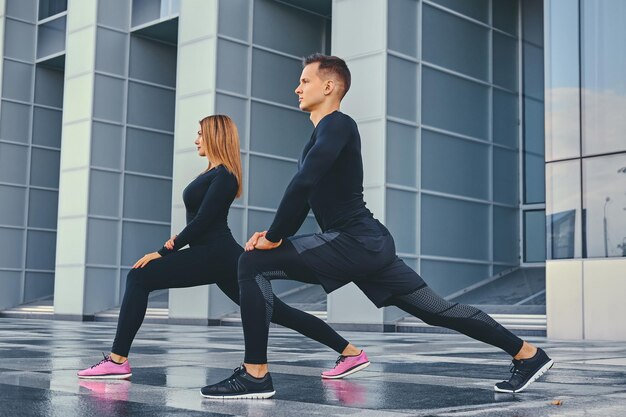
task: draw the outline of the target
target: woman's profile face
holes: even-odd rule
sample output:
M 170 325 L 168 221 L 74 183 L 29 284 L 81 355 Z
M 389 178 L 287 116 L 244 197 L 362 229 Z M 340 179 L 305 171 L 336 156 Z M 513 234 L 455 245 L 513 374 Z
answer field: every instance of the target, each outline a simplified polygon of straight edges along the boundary
M 197 148 L 199 157 L 200 156 L 206 156 L 206 151 L 205 147 L 204 142 L 202 139 L 202 132 L 200 127 L 197 133 L 197 137 L 195 141 L 194 142 Z

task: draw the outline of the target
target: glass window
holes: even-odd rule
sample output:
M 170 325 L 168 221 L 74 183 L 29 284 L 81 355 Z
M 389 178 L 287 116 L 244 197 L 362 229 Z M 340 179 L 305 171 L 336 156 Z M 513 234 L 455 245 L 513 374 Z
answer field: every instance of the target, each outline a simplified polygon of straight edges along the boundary
M 589 155 L 602 153 L 626 151 L 624 115 L 626 111 L 626 84 L 624 75 L 626 71 L 626 51 L 623 46 L 626 41 L 626 26 L 623 18 L 626 14 L 626 2 L 618 0 L 591 0 L 583 2 L 582 17 L 582 87 L 584 94 L 582 95 L 583 155 Z
M 522 8 L 523 39 L 540 46 L 543 46 L 543 33 L 544 27 L 543 18 L 544 0 L 521 0 Z M 565 0 L 569 8 L 576 8 L 576 1 Z M 496 0 L 499 2 L 502 0 Z M 552 1 L 546 2 L 551 3 Z
M 581 177 L 579 160 L 550 163 L 546 165 L 546 184 L 547 188 L 546 199 L 547 247 L 547 259 L 581 258 L 581 205 L 580 185 Z
M 493 181 L 493 201 L 511 205 L 518 205 L 519 201 L 519 169 L 518 152 L 497 147 L 493 147 L 493 169 L 492 173 Z
M 486 81 L 488 77 L 488 43 L 489 29 L 482 26 L 443 11 L 440 9 L 424 5 L 423 10 L 423 27 L 422 31 L 423 37 L 423 44 L 422 58 L 426 61 Z
M 511 37 L 495 32 L 493 32 L 493 58 L 492 62 L 493 70 L 493 84 L 500 86 L 514 92 L 518 92 L 518 41 Z
M 472 18 L 487 23 L 489 19 L 489 0 L 474 0 L 470 1 L 464 0 L 432 0 L 433 2 L 448 8 Z
M 421 242 L 422 254 L 426 255 L 443 256 L 482 260 L 487 260 L 489 256 L 489 205 L 471 202 L 428 195 L 422 195 L 421 214 Z
M 518 0 L 497 0 L 492 2 L 493 24 L 494 27 L 507 32 L 515 36 L 517 35 L 518 7 Z
M 489 189 L 489 147 L 486 145 L 425 130 L 422 130 L 422 150 L 421 154 L 422 178 L 422 188 L 431 190 L 481 199 L 488 199 Z
M 488 103 L 489 87 L 429 68 L 422 67 L 422 112 L 423 124 L 486 140 L 488 139 L 489 109 Z
M 496 262 L 502 262 L 510 264 L 519 264 L 519 212 L 517 208 L 507 208 L 495 206 L 493 208 L 493 260 Z
M 519 119 L 519 114 L 518 106 L 519 100 L 517 94 L 508 93 L 495 88 L 492 89 L 493 99 L 493 119 L 492 117 L 493 129 L 492 134 L 494 143 L 500 144 L 514 149 L 518 149 Z
M 390 49 L 417 58 L 418 26 L 418 2 L 414 0 L 396 0 L 388 2 L 388 48 Z
M 395 241 L 397 251 L 405 253 L 416 253 L 416 236 L 417 232 L 416 225 L 417 201 L 417 193 L 392 189 L 387 189 L 386 196 L 386 224 L 393 236 Z
M 583 206 L 585 234 L 584 241 L 587 257 L 626 257 L 626 192 L 626 153 L 615 155 L 583 159 Z
M 544 144 L 544 109 L 543 102 L 527 98 L 524 101 L 524 200 L 526 204 L 535 203 L 543 203 L 545 200 L 545 178 L 544 173 L 545 169 Z
M 418 67 L 416 63 L 408 61 L 392 56 L 388 56 L 387 60 L 388 74 L 387 78 L 388 82 L 387 98 L 387 113 L 392 116 L 414 122 L 417 121 L 417 103 L 418 99 L 417 84 L 417 79 Z
M 417 186 L 417 165 L 416 161 L 417 157 L 417 128 L 410 126 L 392 122 L 387 122 L 387 139 L 386 144 L 387 148 L 386 157 L 386 172 L 387 182 L 394 184 L 415 187 Z
M 546 219 L 545 210 L 524 211 L 524 262 L 545 262 L 546 258 Z
M 546 160 L 549 161 L 580 156 L 580 108 L 579 45 L 578 41 L 579 35 L 578 7 L 572 7 L 571 0 L 552 0 L 546 4 L 546 28 L 549 47 L 546 51 L 545 58 L 546 77 L 545 94 L 546 106 L 545 119 Z

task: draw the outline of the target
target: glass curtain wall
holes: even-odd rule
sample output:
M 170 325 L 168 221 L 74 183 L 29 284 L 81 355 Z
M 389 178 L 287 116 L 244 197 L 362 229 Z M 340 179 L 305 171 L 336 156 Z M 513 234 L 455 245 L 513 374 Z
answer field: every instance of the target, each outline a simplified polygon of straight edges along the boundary
M 519 264 L 519 121 L 520 116 L 519 43 L 519 2 L 509 1 L 393 0 L 388 2 L 388 74 L 386 175 L 387 179 L 386 222 L 396 239 L 397 249 L 408 264 L 420 272 L 437 291 L 445 295 Z
M 552 0 L 546 8 L 550 49 L 547 54 L 547 96 L 549 105 L 546 109 L 547 194 L 548 254 L 550 259 L 577 258 L 626 257 L 626 141 L 624 137 L 623 111 L 626 107 L 626 92 L 623 75 L 626 70 L 626 52 L 620 46 L 626 39 L 626 30 L 620 17 L 626 13 L 626 4 L 617 0 L 579 0 L 574 8 L 569 0 Z
M 65 4 L 58 2 L 49 13 L 45 1 L 6 1 L 2 90 L 0 108 L 0 248 L 0 308 L 8 307 L 52 295 L 54 287 L 54 279 L 62 112 L 63 100 L 65 29 Z M 49 19 L 50 14 L 57 15 Z

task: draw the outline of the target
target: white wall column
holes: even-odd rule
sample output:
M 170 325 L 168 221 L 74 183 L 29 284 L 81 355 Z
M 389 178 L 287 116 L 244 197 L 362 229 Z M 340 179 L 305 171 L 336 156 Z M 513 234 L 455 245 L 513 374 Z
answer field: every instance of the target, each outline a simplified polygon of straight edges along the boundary
M 177 87 L 172 200 L 172 234 L 176 234 L 186 226 L 185 209 L 182 199 L 182 193 L 187 184 L 206 167 L 206 159 L 198 157 L 194 142 L 200 119 L 215 112 L 218 0 L 186 0 L 181 2 L 179 20 L 179 39 L 177 69 Z M 181 289 L 171 289 L 169 295 L 169 316 L 171 322 L 207 324 L 210 320 L 220 318 L 225 312 L 234 311 L 233 305 L 215 285 Z
M 364 193 L 367 206 L 381 222 L 385 222 L 385 153 L 387 70 L 387 2 L 375 0 L 333 0 L 332 36 L 331 53 L 347 61 L 352 77 L 351 89 L 343 101 L 341 110 L 355 119 L 358 124 L 361 137 L 364 168 Z M 351 328 L 362 326 L 372 330 L 382 330 L 385 317 L 384 309 L 377 309 L 353 283 L 329 295 L 327 305 L 329 322 L 338 327 L 343 323 L 349 323 Z

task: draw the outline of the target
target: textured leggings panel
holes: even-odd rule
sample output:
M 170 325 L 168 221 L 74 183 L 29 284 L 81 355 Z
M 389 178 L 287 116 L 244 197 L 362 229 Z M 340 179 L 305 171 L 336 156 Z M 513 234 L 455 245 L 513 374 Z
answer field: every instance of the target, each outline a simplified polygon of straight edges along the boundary
M 273 313 L 274 305 L 274 296 L 271 284 L 269 281 L 271 279 L 287 279 L 288 277 L 284 271 L 272 271 L 259 274 L 255 276 L 255 280 L 265 300 L 266 306 L 265 312 L 266 322 L 266 327 L 270 325 Z
M 419 289 L 409 294 L 398 297 L 402 301 L 423 310 L 428 313 L 438 316 L 450 318 L 463 318 L 480 320 L 493 327 L 497 327 L 498 323 L 485 313 L 473 306 L 450 302 L 437 295 L 431 288 L 426 286 Z
M 411 293 L 393 298 L 392 303 L 405 311 L 431 325 L 443 327 L 455 330 L 468 336 L 500 348 L 513 356 L 518 353 L 522 346 L 523 341 L 482 311 L 472 306 L 455 303 L 445 300 L 434 292 L 428 286 L 424 285 Z

